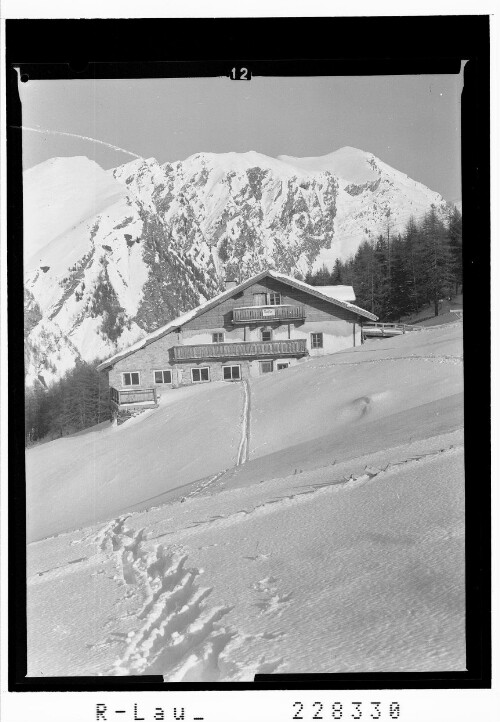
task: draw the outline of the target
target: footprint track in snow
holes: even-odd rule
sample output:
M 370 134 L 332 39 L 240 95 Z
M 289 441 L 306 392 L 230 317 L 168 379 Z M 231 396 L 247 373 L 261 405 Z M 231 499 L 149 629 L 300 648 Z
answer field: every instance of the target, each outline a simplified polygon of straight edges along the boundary
M 259 594 L 260 598 L 255 604 L 262 614 L 268 615 L 273 614 L 280 616 L 283 611 L 290 605 L 293 594 L 292 592 L 284 593 L 279 593 L 277 584 L 279 580 L 276 577 L 268 576 L 251 585 L 254 590 Z
M 92 645 L 94 649 L 107 648 L 118 644 L 126 646 L 107 673 L 112 675 L 147 674 L 162 675 L 166 681 L 216 681 L 222 678 L 251 678 L 253 674 L 273 671 L 284 663 L 282 658 L 269 660 L 262 656 L 257 664 L 239 665 L 229 659 L 228 652 L 238 648 L 247 641 L 260 639 L 271 642 L 281 639 L 286 634 L 278 630 L 254 635 L 245 635 L 230 627 L 221 626 L 221 620 L 234 608 L 228 605 L 208 606 L 207 601 L 212 592 L 212 588 L 199 586 L 197 581 L 204 569 L 186 567 L 188 556 L 179 549 L 167 549 L 161 544 L 149 550 L 144 549 L 144 530 L 134 531 L 125 528 L 126 516 L 114 520 L 100 531 L 94 540 L 102 550 L 115 555 L 119 572 L 118 580 L 128 587 L 125 596 L 134 595 L 139 588 L 144 596 L 142 607 L 136 612 L 129 612 L 119 619 L 133 618 L 138 624 L 136 629 L 127 633 L 121 631 L 109 632 L 105 640 Z M 269 589 L 277 580 L 270 576 L 263 581 L 263 589 Z M 271 610 L 276 602 L 271 601 Z M 112 623 L 111 617 L 106 626 Z
M 222 605 L 209 608 L 206 601 L 213 589 L 198 586 L 196 579 L 204 570 L 186 567 L 187 555 L 178 551 L 168 550 L 161 544 L 148 551 L 144 549 L 144 529 L 135 532 L 125 528 L 126 516 L 114 520 L 104 527 L 93 539 L 103 551 L 114 553 L 119 571 L 116 580 L 133 588 L 140 588 L 144 595 L 144 601 L 140 610 L 132 615 L 139 624 L 138 628 L 125 635 L 121 632 L 111 633 L 103 642 L 96 644 L 97 649 L 121 642 L 126 642 L 125 650 L 108 671 L 113 675 L 146 674 L 162 674 L 165 679 L 208 679 L 213 680 L 219 678 L 218 659 L 225 646 L 237 633 L 220 627 L 219 622 L 233 607 Z M 134 589 L 129 589 L 124 596 L 134 596 Z
M 275 585 L 278 580 L 276 577 L 268 576 L 258 581 L 251 585 L 254 590 L 258 592 L 266 592 L 270 590 L 274 590 Z
M 273 614 L 280 616 L 286 608 L 290 605 L 293 594 L 294 593 L 291 592 L 282 594 L 275 593 L 268 596 L 263 599 L 256 602 L 255 605 L 262 613 L 268 615 Z

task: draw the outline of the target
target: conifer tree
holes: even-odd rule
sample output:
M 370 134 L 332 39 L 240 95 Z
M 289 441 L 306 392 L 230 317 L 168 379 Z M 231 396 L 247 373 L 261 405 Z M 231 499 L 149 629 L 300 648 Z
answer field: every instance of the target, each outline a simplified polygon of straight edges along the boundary
M 385 317 L 390 310 L 390 241 L 381 234 L 375 244 L 374 253 L 375 286 L 376 309 L 374 312 L 378 317 Z
M 322 264 L 324 265 L 319 270 L 315 276 L 315 284 L 320 286 L 325 285 L 330 285 L 330 273 L 326 264 Z
M 407 223 L 403 237 L 404 255 L 408 269 L 410 282 L 409 287 L 410 307 L 410 311 L 417 312 L 421 301 L 421 285 L 422 279 L 420 253 L 421 236 L 416 221 L 412 215 Z
M 330 285 L 344 285 L 343 276 L 343 267 L 341 262 L 338 257 L 335 261 L 334 267 L 331 274 L 330 279 Z
M 412 302 L 411 293 L 412 285 L 411 268 L 406 255 L 407 247 L 402 237 L 393 238 L 392 249 L 392 259 L 390 295 L 390 311 L 388 315 L 389 320 L 400 320 L 402 316 L 409 314 L 412 310 Z
M 437 216 L 436 210 L 433 206 L 430 211 L 424 216 L 421 227 L 422 240 L 421 251 L 421 256 L 423 276 L 423 288 L 426 301 L 433 303 L 435 316 L 439 315 L 439 302 L 442 297 L 449 293 L 453 282 L 452 259 L 447 231 L 443 223 Z
M 462 218 L 461 214 L 457 208 L 453 207 L 448 220 L 448 234 L 450 250 L 451 254 L 455 288 L 454 289 L 455 294 L 458 294 L 459 290 L 463 283 L 462 243 Z

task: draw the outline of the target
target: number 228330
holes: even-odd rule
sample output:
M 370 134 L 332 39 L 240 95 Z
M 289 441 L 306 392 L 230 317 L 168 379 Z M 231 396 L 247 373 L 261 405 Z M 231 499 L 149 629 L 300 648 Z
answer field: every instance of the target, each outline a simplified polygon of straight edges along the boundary
M 313 702 L 309 708 L 303 703 L 299 701 L 293 703 L 293 715 L 292 720 L 350 720 L 359 720 L 363 719 L 370 720 L 395 720 L 400 718 L 400 704 L 397 702 L 384 703 L 380 702 L 334 702 L 329 704 L 321 702 Z

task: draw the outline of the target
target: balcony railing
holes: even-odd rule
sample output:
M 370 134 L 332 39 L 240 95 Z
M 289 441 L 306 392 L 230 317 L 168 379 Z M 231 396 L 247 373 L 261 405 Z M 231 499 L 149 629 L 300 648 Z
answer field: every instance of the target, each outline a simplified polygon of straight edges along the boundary
M 127 404 L 137 404 L 144 405 L 148 404 L 155 405 L 157 404 L 156 388 L 142 389 L 123 389 L 119 390 L 112 387 L 110 389 L 110 400 L 119 406 Z
M 200 361 L 216 359 L 260 358 L 265 357 L 299 356 L 307 354 L 306 339 L 294 339 L 265 342 L 242 342 L 176 346 L 172 348 L 174 361 L 196 360 Z
M 303 320 L 305 317 L 305 309 L 303 306 L 283 305 L 277 305 L 273 306 L 257 306 L 237 308 L 233 309 L 233 323 L 251 323 L 278 320 Z
M 374 323 L 364 323 L 362 327 L 362 335 L 364 338 L 371 337 L 389 337 L 397 335 L 406 334 L 407 332 L 420 331 L 426 328 L 419 326 L 397 323 L 392 323 L 376 322 Z

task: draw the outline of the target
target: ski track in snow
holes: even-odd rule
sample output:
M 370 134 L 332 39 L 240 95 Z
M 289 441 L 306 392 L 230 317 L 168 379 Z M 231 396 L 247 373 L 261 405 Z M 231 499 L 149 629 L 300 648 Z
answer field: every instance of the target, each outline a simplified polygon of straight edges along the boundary
M 242 465 L 249 459 L 250 433 L 250 414 L 251 410 L 250 393 L 250 388 L 248 380 L 243 380 L 244 399 L 241 428 L 241 438 L 237 456 L 236 466 Z
M 321 365 L 315 365 L 314 370 L 321 368 L 329 368 L 332 366 L 353 366 L 365 364 L 376 364 L 391 361 L 420 361 L 433 362 L 457 365 L 463 363 L 463 356 L 443 355 L 430 355 L 426 356 L 420 355 L 412 355 L 408 356 L 386 357 L 378 359 L 366 359 L 358 361 L 346 362 L 339 362 Z
M 305 485 L 305 491 L 295 491 L 290 494 L 286 494 L 275 497 L 255 506 L 251 510 L 243 509 L 227 515 L 219 515 L 203 520 L 197 520 L 183 530 L 178 530 L 174 533 L 184 538 L 198 532 L 201 527 L 212 525 L 219 527 L 226 527 L 251 516 L 272 513 L 276 505 L 281 506 L 300 503 L 307 500 L 310 496 L 331 491 L 336 491 L 336 487 L 343 488 L 351 488 L 370 481 L 376 477 L 395 471 L 404 466 L 417 463 L 440 455 L 444 453 L 452 453 L 464 447 L 461 445 L 454 444 L 430 453 L 414 455 L 396 462 L 391 462 L 382 468 L 367 466 L 362 474 L 338 477 L 332 479 L 331 481 Z M 260 554 L 253 557 L 247 559 L 261 559 L 264 555 Z
M 248 461 L 250 450 L 250 429 L 251 407 L 251 395 L 250 386 L 248 380 L 243 380 L 242 383 L 244 397 L 241 421 L 241 435 L 237 454 L 235 467 L 241 466 Z M 186 495 L 186 499 L 203 493 L 208 487 L 213 485 L 223 478 L 229 469 L 224 469 L 200 483 L 190 492 Z
M 186 495 L 185 499 L 190 498 L 196 496 L 200 494 L 204 491 L 210 486 L 214 484 L 225 475 L 228 470 L 229 469 L 225 469 L 221 471 L 198 484 L 193 490 Z

